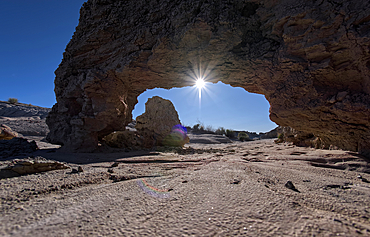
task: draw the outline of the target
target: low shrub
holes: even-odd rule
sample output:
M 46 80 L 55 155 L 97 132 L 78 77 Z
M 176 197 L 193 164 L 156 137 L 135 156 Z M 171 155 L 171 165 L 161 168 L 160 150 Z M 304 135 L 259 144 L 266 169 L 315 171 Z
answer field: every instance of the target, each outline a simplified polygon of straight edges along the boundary
M 247 134 L 244 132 L 239 132 L 238 137 L 239 140 L 243 142 L 243 141 L 248 140 L 250 140 L 248 134 Z
M 208 125 L 210 126 L 206 126 L 202 123 L 200 122 L 194 125 L 193 126 L 192 131 L 195 133 L 207 133 L 214 134 L 214 130 L 212 126 Z
M 283 143 L 284 141 L 284 135 L 285 134 L 282 133 L 278 134 L 278 138 L 275 140 L 273 141 L 276 143 Z
M 14 104 L 18 103 L 18 99 L 14 98 L 9 98 L 8 101 L 9 103 Z
M 215 134 L 220 135 L 225 135 L 226 133 L 226 132 L 225 128 L 221 127 L 218 127 L 220 128 L 216 129 Z
M 235 131 L 231 129 L 227 129 L 226 132 L 226 136 L 230 138 L 235 138 Z
M 278 135 L 278 138 L 279 140 L 283 140 L 284 138 L 284 134 L 282 133 Z
M 215 129 L 210 125 L 209 125 L 205 127 L 205 132 L 214 134 L 215 133 Z

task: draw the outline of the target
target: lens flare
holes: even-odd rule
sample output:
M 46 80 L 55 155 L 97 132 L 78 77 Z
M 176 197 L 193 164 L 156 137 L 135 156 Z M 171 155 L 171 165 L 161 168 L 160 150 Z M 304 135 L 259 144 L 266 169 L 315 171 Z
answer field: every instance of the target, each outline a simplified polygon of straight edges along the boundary
M 185 127 L 180 124 L 174 126 L 173 127 L 170 134 L 164 138 L 163 143 L 166 146 L 173 146 L 177 147 L 178 146 L 182 146 L 186 143 L 188 142 L 187 130 L 186 127 Z
M 165 190 L 158 189 L 148 184 L 146 180 L 144 179 L 139 179 L 141 180 L 137 180 L 137 183 L 142 190 L 146 193 L 154 197 L 159 198 L 169 198 L 170 196 L 170 194 L 167 189 Z

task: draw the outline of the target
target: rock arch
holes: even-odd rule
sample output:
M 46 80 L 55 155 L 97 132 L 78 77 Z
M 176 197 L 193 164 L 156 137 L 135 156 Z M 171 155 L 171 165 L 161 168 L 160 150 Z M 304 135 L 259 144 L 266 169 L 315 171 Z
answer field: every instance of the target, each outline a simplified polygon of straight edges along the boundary
M 342 1 L 254 0 L 165 0 L 161 1 L 131 0 L 88 0 L 81 9 L 79 24 L 64 53 L 62 62 L 56 71 L 55 90 L 57 101 L 47 119 L 50 131 L 47 138 L 50 142 L 63 145 L 67 149 L 79 151 L 90 151 L 96 148 L 100 138 L 115 130 L 122 130 L 131 119 L 131 113 L 140 94 L 147 89 L 190 86 L 189 73 L 200 65 L 212 69 L 212 82 L 220 81 L 243 88 L 250 92 L 264 94 L 271 105 L 270 118 L 279 125 L 292 127 L 296 130 L 313 133 L 318 136 L 327 144 L 333 144 L 342 148 L 369 154 L 370 146 L 370 94 L 370 3 L 366 1 Z

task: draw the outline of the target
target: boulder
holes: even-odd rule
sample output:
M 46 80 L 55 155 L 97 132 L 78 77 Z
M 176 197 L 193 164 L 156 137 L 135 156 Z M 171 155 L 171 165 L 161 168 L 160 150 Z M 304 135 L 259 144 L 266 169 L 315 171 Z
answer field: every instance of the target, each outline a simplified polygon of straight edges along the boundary
M 270 117 L 276 124 L 314 135 L 327 144 L 333 144 L 343 149 L 355 151 L 370 156 L 370 26 L 370 2 L 354 0 L 345 1 L 257 0 L 250 1 L 200 0 L 147 1 L 143 0 L 89 0 L 83 5 L 78 26 L 63 55 L 63 59 L 55 73 L 55 90 L 57 101 L 47 119 L 50 130 L 47 140 L 75 151 L 94 150 L 105 136 L 114 131 L 125 130 L 125 126 L 132 121 L 132 113 L 139 95 L 147 89 L 192 86 L 197 72 L 207 72 L 209 82 L 221 81 L 235 87 L 241 87 L 250 92 L 263 94 L 270 103 Z
M 0 140 L 10 140 L 15 137 L 18 137 L 18 133 L 13 131 L 9 126 L 2 124 L 0 124 Z
M 138 133 L 142 135 L 144 140 L 144 147 L 165 146 L 182 146 L 190 141 L 188 137 L 187 138 L 186 129 L 181 124 L 177 113 L 174 106 L 171 101 L 162 98 L 158 96 L 153 97 L 148 99 L 145 105 L 145 112 L 141 115 L 136 118 L 136 124 L 135 128 L 137 129 Z

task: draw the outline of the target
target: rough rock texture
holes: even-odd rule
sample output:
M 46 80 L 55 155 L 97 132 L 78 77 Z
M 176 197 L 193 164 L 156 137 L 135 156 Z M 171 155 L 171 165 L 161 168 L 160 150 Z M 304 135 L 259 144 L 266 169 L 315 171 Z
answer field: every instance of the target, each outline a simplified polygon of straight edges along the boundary
M 0 116 L 11 117 L 32 117 L 36 116 L 41 118 L 39 119 L 42 119 L 47 118 L 46 117 L 50 111 L 50 109 L 31 105 L 21 104 L 12 104 L 4 101 L 0 101 Z
M 0 117 L 0 123 L 2 123 L 8 126 L 14 131 L 15 131 L 21 135 L 26 136 L 45 136 L 49 133 L 49 129 L 45 121 L 47 119 L 40 119 L 40 117 L 36 116 L 34 117 Z
M 309 133 L 298 131 L 290 127 L 279 127 L 278 135 L 279 133 L 278 139 L 275 140 L 276 143 L 289 142 L 293 143 L 293 145 L 295 145 L 305 147 L 312 147 L 318 149 L 323 149 L 334 148 L 334 146 L 329 144 L 325 144 L 320 138 L 311 133 Z
M 30 174 L 43 172 L 60 169 L 66 169 L 70 168 L 70 167 L 62 163 L 57 161 L 44 160 L 40 160 L 34 159 L 36 160 L 14 160 L 12 165 L 9 166 L 2 169 L 3 170 L 10 170 L 15 172 L 20 175 Z
M 144 148 L 151 148 L 155 146 L 182 146 L 190 141 L 186 132 L 186 128 L 182 127 L 177 113 L 172 102 L 157 96 L 148 99 L 145 105 L 145 113 L 137 117 L 137 120 L 131 123 L 127 126 L 125 131 L 116 131 L 106 136 L 102 139 L 108 146 L 116 148 L 131 148 L 135 149 Z
M 132 119 L 131 112 L 137 102 L 137 97 L 147 89 L 158 87 L 168 88 L 192 85 L 199 68 L 208 73 L 207 80 L 213 82 L 221 81 L 236 87 L 241 87 L 250 92 L 264 94 L 270 103 L 270 118 L 279 125 L 286 126 L 320 137 L 325 144 L 333 144 L 341 148 L 356 151 L 370 155 L 370 78 L 370 1 L 342 0 L 299 1 L 295 0 L 237 0 L 233 1 L 219 0 L 204 1 L 200 0 L 168 0 L 160 1 L 128 0 L 123 1 L 101 0 L 89 0 L 81 10 L 80 22 L 64 54 L 63 60 L 56 72 L 55 91 L 58 103 L 54 106 L 47 120 L 51 131 L 48 136 L 49 142 L 61 144 L 72 150 L 93 150 L 102 138 L 113 131 L 122 130 Z
M 265 133 L 260 133 L 259 135 L 261 136 L 258 138 L 262 139 L 265 139 L 278 138 L 279 134 L 283 133 L 282 132 L 283 127 L 278 126 L 278 127 L 275 128 L 270 131 Z
M 177 131 L 176 125 L 181 125 L 179 118 L 174 106 L 171 101 L 162 98 L 158 96 L 153 97 L 148 99 L 148 100 L 145 104 L 145 112 L 141 115 L 136 118 L 136 125 L 135 127 L 140 135 L 144 138 L 143 146 L 149 148 L 151 147 L 164 145 L 171 146 L 182 146 L 190 141 L 186 134 L 182 131 Z
M 6 158 L 7 157 L 14 156 L 22 154 L 26 154 L 31 153 L 37 150 L 38 149 L 37 145 L 35 141 L 29 142 L 28 143 L 27 139 L 15 137 L 16 138 L 14 138 L 10 140 L 0 140 L 0 157 Z
M 143 143 L 143 137 L 139 135 L 136 131 L 131 131 L 128 130 L 124 131 L 116 131 L 110 134 L 103 138 L 104 141 L 108 146 L 116 148 L 138 148 L 142 147 Z
M 18 136 L 18 133 L 13 131 L 9 126 L 2 124 L 0 124 L 0 140 L 11 140 L 13 138 Z
M 28 136 L 45 136 L 49 133 L 49 129 L 46 123 L 46 117 L 51 109 L 31 105 L 23 104 L 11 104 L 7 102 L 0 101 L 0 124 L 6 125 L 21 135 Z

